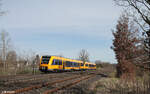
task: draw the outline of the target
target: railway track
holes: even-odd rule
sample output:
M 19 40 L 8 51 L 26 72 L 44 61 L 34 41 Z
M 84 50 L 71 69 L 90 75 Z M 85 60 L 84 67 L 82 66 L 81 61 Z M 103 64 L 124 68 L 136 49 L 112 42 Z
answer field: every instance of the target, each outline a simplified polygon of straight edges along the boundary
M 38 80 L 44 80 L 46 78 L 56 78 L 60 76 L 58 75 L 50 75 L 46 74 L 48 75 L 41 75 L 37 76 L 27 77 L 23 78 L 22 76 L 22 78 L 10 79 L 5 81 L 4 84 L 6 85 L 18 83 L 25 82 L 33 81 Z
M 44 94 L 52 93 L 65 88 L 69 87 L 78 83 L 82 81 L 83 80 L 89 79 L 89 78 L 94 76 L 95 75 L 97 74 L 89 73 L 91 74 L 78 75 L 80 74 L 70 77 L 66 77 L 62 79 L 59 79 L 58 81 L 58 79 L 51 82 L 39 83 L 41 84 L 29 86 L 24 88 L 20 88 L 12 91 L 13 92 L 3 92 L 3 94 L 21 94 L 19 93 L 28 94 L 33 94 L 33 92 L 35 92 L 37 93 L 34 94 L 38 94 L 39 92 L 38 93 L 35 91 L 39 90 L 37 91 L 40 91 L 40 93 L 41 94 L 42 91 L 43 93 Z M 54 85 L 58 84 L 57 85 L 57 86 Z M 46 89 L 43 88 L 47 87 L 46 88 Z
M 43 78 L 43 81 L 46 77 L 49 78 L 54 78 L 59 77 L 59 75 L 60 73 L 53 73 L 51 74 L 45 74 L 31 75 L 18 75 L 8 76 L 4 76 L 0 77 L 0 83 L 3 83 L 5 85 L 18 83 L 23 82 L 33 81 L 38 80 L 42 80 Z M 61 73 L 61 76 L 63 74 L 78 74 L 81 72 L 63 72 L 65 73 Z
M 68 88 L 74 85 L 75 85 L 83 80 L 85 80 L 89 78 L 94 77 L 94 75 L 89 75 L 84 77 L 78 78 L 79 79 L 72 82 L 66 84 L 58 87 L 56 87 L 52 89 L 46 91 L 42 94 L 50 94 L 58 91 L 64 89 Z M 71 80 L 72 80 L 72 79 L 71 78 Z

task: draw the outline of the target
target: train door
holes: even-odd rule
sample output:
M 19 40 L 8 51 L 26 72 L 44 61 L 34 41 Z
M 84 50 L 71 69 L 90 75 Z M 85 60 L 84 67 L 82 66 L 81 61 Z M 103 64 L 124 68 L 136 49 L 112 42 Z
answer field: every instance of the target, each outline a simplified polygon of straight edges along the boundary
M 67 61 L 63 61 L 63 70 L 65 70 L 66 62 Z
M 62 70 L 63 68 L 62 62 L 63 64 L 62 60 L 59 60 L 59 70 Z

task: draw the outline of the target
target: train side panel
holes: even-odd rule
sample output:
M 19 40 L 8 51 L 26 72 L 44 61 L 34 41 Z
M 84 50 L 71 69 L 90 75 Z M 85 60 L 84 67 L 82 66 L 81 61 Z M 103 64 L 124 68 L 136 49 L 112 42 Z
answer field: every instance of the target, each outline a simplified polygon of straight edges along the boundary
M 48 65 L 48 70 L 53 71 L 59 71 L 63 70 L 63 64 L 62 60 L 63 62 L 62 58 L 57 57 L 53 56 L 51 59 L 49 64 Z

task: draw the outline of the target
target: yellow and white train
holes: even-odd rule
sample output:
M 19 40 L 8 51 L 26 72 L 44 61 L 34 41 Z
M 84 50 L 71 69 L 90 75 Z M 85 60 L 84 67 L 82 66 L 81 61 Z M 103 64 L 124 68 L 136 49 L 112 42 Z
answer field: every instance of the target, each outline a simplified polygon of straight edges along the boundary
M 88 62 L 83 63 L 82 61 L 70 59 L 62 57 L 54 56 L 42 56 L 40 60 L 40 63 L 39 70 L 43 72 L 53 71 L 52 72 L 62 71 L 66 71 L 81 70 L 96 70 L 96 64 Z

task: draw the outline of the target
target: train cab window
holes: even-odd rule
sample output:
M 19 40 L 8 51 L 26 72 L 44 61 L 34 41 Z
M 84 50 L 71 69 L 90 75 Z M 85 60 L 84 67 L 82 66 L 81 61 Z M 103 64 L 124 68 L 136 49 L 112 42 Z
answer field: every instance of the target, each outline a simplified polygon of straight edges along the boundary
M 42 59 L 41 64 L 48 64 L 51 57 L 52 56 L 43 56 Z

